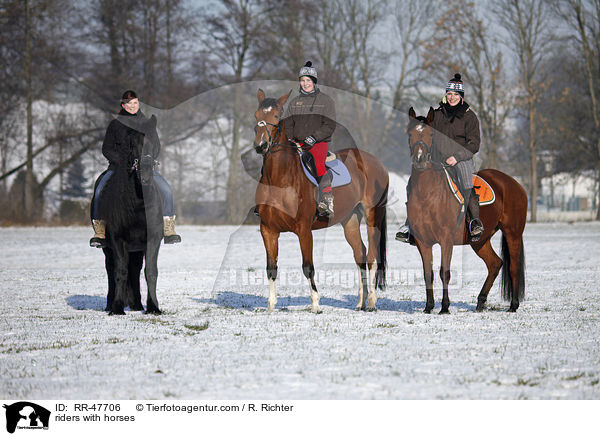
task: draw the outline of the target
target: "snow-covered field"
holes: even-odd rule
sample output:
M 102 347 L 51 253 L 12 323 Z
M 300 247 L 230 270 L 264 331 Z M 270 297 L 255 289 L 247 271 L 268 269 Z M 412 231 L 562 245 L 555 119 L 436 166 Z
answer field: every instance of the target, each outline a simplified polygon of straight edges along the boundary
M 300 251 L 294 234 L 281 235 L 279 258 L 278 309 L 273 313 L 266 313 L 267 284 L 264 279 L 265 254 L 257 226 L 230 227 L 178 227 L 184 243 L 160 248 L 158 297 L 164 313 L 158 317 L 130 311 L 124 317 L 109 317 L 105 312 L 106 283 L 102 251 L 88 247 L 90 228 L 0 228 L 0 311 L 0 398 L 65 399 L 434 399 L 600 399 L 600 223 L 528 224 L 525 233 L 527 297 L 516 314 L 505 312 L 509 305 L 501 300 L 497 283 L 491 291 L 486 312 L 475 313 L 476 298 L 485 276 L 484 263 L 468 248 L 454 248 L 451 315 L 425 314 L 420 259 L 416 249 L 392 240 L 396 226 L 389 226 L 389 287 L 379 294 L 377 313 L 354 312 L 356 302 L 355 267 L 340 226 L 315 233 L 315 257 L 323 314 L 310 313 L 309 287 L 301 275 Z M 438 281 L 435 299 L 442 300 Z

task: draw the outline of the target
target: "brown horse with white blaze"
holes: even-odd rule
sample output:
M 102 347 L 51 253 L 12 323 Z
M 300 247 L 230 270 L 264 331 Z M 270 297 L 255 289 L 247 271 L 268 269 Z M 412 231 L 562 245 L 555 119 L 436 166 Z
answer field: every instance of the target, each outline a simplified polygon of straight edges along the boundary
M 523 237 L 526 220 L 528 199 L 525 190 L 516 180 L 500 171 L 492 169 L 481 170 L 477 174 L 485 180 L 494 190 L 496 198 L 494 202 L 480 207 L 480 217 L 485 230 L 478 241 L 470 242 L 463 214 L 459 215 L 461 206 L 450 191 L 441 164 L 431 161 L 431 150 L 433 139 L 432 123 L 434 111 L 430 108 L 427 118 L 417 116 L 410 107 L 408 130 L 412 164 L 410 182 L 410 194 L 407 206 L 408 220 L 422 259 L 426 289 L 426 301 L 425 312 L 430 313 L 434 306 L 433 283 L 432 246 L 439 242 L 441 249 L 441 262 L 440 275 L 443 285 L 443 295 L 440 313 L 449 313 L 448 287 L 453 246 L 468 244 L 485 263 L 489 272 L 478 297 L 477 312 L 484 309 L 491 286 L 502 268 L 502 297 L 511 301 L 509 312 L 515 312 L 524 296 L 524 279 L 525 271 Z M 499 229 L 502 233 L 502 259 L 498 257 L 491 245 L 491 238 Z
M 359 285 L 357 310 L 375 310 L 377 298 L 375 288 L 383 289 L 385 285 L 386 253 L 386 208 L 388 188 L 388 172 L 379 160 L 369 153 L 355 149 L 344 149 L 335 153 L 348 169 L 352 179 L 349 184 L 333 188 L 334 202 L 334 214 L 328 218 L 316 216 L 316 188 L 304 174 L 296 145 L 288 140 L 285 129 L 285 120 L 281 119 L 283 107 L 291 92 L 277 99 L 265 97 L 264 92 L 259 89 L 257 94 L 259 106 L 255 114 L 256 121 L 254 145 L 256 152 L 263 155 L 262 176 L 255 195 L 258 213 L 261 220 L 260 229 L 266 251 L 269 286 L 268 311 L 274 310 L 277 302 L 275 283 L 277 273 L 278 239 L 281 232 L 293 232 L 298 236 L 303 260 L 302 267 L 305 276 L 309 281 L 311 290 L 312 312 L 320 313 L 319 301 L 320 296 L 314 281 L 313 246 L 312 230 L 321 229 L 341 222 L 345 237 L 352 249 L 359 272 Z M 367 219 L 368 251 L 363 243 L 360 232 L 360 223 L 363 216 Z

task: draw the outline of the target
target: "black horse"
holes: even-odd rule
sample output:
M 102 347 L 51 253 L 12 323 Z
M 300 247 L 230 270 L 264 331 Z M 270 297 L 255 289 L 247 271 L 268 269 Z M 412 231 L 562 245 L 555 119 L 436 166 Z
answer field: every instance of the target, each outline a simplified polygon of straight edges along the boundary
M 158 274 L 157 260 L 161 241 L 163 237 L 163 226 L 161 197 L 153 179 L 156 145 L 150 139 L 150 135 L 135 135 L 128 155 L 122 157 L 114 172 L 104 186 L 98 203 L 100 215 L 106 222 L 106 236 L 108 248 L 104 249 L 109 286 L 107 301 L 108 314 L 124 314 L 124 307 L 128 306 L 133 310 L 142 310 L 139 281 L 142 259 L 142 255 L 145 259 L 145 274 L 148 290 L 146 313 L 160 313 L 156 292 L 156 286 Z M 141 131 L 147 131 L 156 127 L 156 119 L 153 115 Z
M 144 309 L 141 300 L 140 274 L 143 264 L 143 257 L 144 253 L 141 251 L 133 251 L 129 253 L 128 271 L 127 280 L 127 297 L 125 306 L 129 306 L 130 310 L 140 311 Z M 109 246 L 102 249 L 105 256 L 105 266 L 107 274 L 108 284 L 108 290 L 105 311 L 111 311 L 115 293 L 115 264 L 113 252 Z M 93 192 L 95 193 L 99 182 L 107 171 L 103 171 L 97 179 L 95 183 Z M 94 203 L 94 195 L 91 202 Z

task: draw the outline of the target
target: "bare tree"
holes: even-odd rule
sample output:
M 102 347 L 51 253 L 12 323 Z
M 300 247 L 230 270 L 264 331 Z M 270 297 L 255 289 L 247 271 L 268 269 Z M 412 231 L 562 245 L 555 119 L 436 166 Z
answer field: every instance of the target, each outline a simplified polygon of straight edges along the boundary
M 489 168 L 498 168 L 498 149 L 504 137 L 504 127 L 506 120 L 512 109 L 514 96 L 508 91 L 508 84 L 498 39 L 491 32 L 489 26 L 485 24 L 475 3 L 468 0 L 453 0 L 445 3 L 440 12 L 434 35 L 427 43 L 427 55 L 424 60 L 424 68 L 441 82 L 445 81 L 455 72 L 460 72 L 468 86 L 467 100 L 472 105 L 480 120 L 482 132 L 482 150 L 486 155 L 483 165 Z
M 500 0 L 494 4 L 494 11 L 495 15 L 508 34 L 508 41 L 509 47 L 516 57 L 519 81 L 522 93 L 520 97 L 528 125 L 528 136 L 527 143 L 529 152 L 530 174 L 529 187 L 531 211 L 531 221 L 535 222 L 537 217 L 538 173 L 537 169 L 538 153 L 538 119 L 537 104 L 539 97 L 545 90 L 547 84 L 540 73 L 540 65 L 552 41 L 552 31 L 550 11 L 548 3 L 541 0 Z
M 589 100 L 590 100 L 593 123 L 595 127 L 591 141 L 595 143 L 596 154 L 595 159 L 596 173 L 600 184 L 600 80 L 598 73 L 600 66 L 600 0 L 556 0 L 551 3 L 555 11 L 567 24 L 571 42 L 574 44 L 582 60 Z M 600 220 L 600 207 L 597 208 L 596 220 Z
M 252 50 L 257 47 L 264 34 L 267 15 L 262 8 L 262 2 L 258 0 L 220 0 L 218 12 L 207 16 L 204 23 L 206 44 L 212 48 L 211 52 L 221 63 L 220 77 L 224 82 L 237 83 L 255 78 L 261 68 L 261 64 L 253 61 L 257 60 L 252 54 Z M 222 112 L 231 120 L 230 127 L 230 143 L 226 146 L 227 160 L 228 165 L 226 187 L 227 217 L 229 222 L 237 222 L 244 212 L 242 208 L 246 194 L 242 188 L 240 156 L 244 150 L 241 144 L 242 130 L 250 125 L 250 114 L 243 102 L 246 97 L 241 86 L 233 86 L 228 89 L 232 92 L 222 98 L 225 105 Z

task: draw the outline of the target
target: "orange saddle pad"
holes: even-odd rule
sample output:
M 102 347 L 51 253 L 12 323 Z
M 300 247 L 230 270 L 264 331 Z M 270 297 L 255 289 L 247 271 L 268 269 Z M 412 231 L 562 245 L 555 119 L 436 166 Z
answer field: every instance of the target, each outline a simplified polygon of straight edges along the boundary
M 473 173 L 473 185 L 475 190 L 479 196 L 479 204 L 483 206 L 491 204 L 495 201 L 495 193 L 490 185 L 483 179 L 479 176 Z M 447 181 L 449 186 L 455 197 L 460 204 L 464 204 L 464 199 L 457 186 L 451 178 L 446 170 L 444 169 Z

